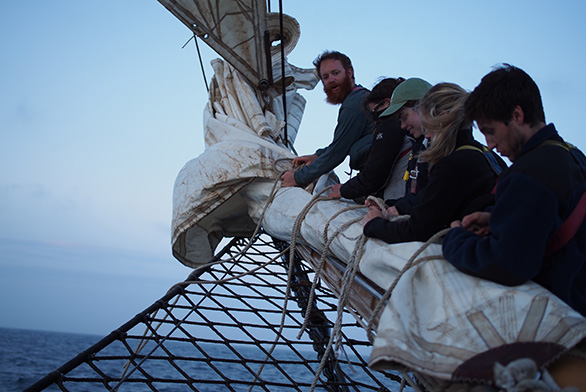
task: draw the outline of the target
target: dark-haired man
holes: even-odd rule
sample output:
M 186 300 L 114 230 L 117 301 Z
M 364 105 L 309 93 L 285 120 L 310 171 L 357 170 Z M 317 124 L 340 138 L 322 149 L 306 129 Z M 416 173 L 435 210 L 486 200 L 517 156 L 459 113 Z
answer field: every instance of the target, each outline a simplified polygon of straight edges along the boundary
M 453 228 L 445 236 L 442 247 L 445 258 L 463 272 L 509 286 L 515 286 L 531 280 L 545 287 L 578 312 L 586 317 L 586 225 L 577 220 L 578 231 L 559 231 L 561 226 L 576 208 L 586 181 L 583 165 L 584 156 L 580 151 L 565 143 L 552 124 L 546 125 L 540 92 L 534 81 L 521 69 L 505 64 L 486 75 L 468 98 L 465 108 L 466 117 L 475 120 L 480 130 L 485 136 L 488 147 L 509 158 L 513 163 L 500 177 L 496 189 L 495 204 L 490 213 L 478 212 L 464 217 L 462 221 L 452 223 Z
M 293 161 L 293 168 L 305 164 L 301 169 L 287 171 L 281 177 L 281 183 L 282 187 L 297 186 L 306 186 L 322 175 L 334 169 L 349 155 L 351 168 L 359 170 L 366 159 L 371 144 L 373 123 L 364 110 L 362 104 L 363 99 L 368 95 L 368 90 L 355 83 L 354 72 L 350 59 L 342 53 L 333 51 L 325 51 L 314 62 L 318 74 L 322 82 L 327 102 L 334 105 L 341 104 L 338 115 L 338 119 L 332 142 L 327 147 L 317 150 L 314 154 L 297 157 Z

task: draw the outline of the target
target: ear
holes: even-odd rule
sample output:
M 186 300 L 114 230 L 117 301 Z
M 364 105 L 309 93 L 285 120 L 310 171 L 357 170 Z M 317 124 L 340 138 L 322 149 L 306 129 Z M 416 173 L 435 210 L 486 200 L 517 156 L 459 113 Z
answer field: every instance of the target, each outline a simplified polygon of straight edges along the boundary
M 354 71 L 352 67 L 350 67 L 347 71 L 349 77 L 352 79 L 354 78 Z
M 522 108 L 518 105 L 513 109 L 511 120 L 517 124 L 522 125 L 524 122 L 524 113 Z

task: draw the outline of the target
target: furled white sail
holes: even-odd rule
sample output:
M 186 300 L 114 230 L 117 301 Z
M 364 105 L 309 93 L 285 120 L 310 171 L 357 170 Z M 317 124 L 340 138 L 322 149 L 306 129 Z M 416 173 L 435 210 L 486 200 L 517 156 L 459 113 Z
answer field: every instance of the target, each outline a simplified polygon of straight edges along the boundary
M 361 273 L 383 289 L 387 289 L 396 279 L 400 278 L 380 318 L 370 361 L 371 367 L 409 369 L 416 372 L 430 390 L 442 390 L 452 382 L 489 381 L 492 377 L 492 364 L 499 361 L 505 364 L 519 357 L 530 357 L 542 368 L 569 349 L 578 350 L 586 335 L 586 319 L 539 285 L 532 283 L 510 288 L 463 274 L 441 258 L 441 245 L 431 244 L 419 257 L 435 256 L 434 260 L 423 262 L 404 272 L 407 261 L 423 244 L 418 242 L 389 245 L 373 238 L 366 242 L 359 266 Z M 277 91 L 269 89 L 263 95 L 256 86 L 262 72 L 258 70 L 255 78 L 246 77 L 233 57 L 226 57 L 227 62 L 218 59 L 213 62 L 215 74 L 211 87 L 210 100 L 205 109 L 205 152 L 185 165 L 177 177 L 174 190 L 172 247 L 174 256 L 187 266 L 196 267 L 210 260 L 219 241 L 225 236 L 248 236 L 259 223 L 273 237 L 288 241 L 298 232 L 297 241 L 322 253 L 331 239 L 328 250 L 335 258 L 347 262 L 353 258 L 357 241 L 362 235 L 361 210 L 340 211 L 354 204 L 349 201 L 331 199 L 320 201 L 307 208 L 313 197 L 307 190 L 296 188 L 274 188 L 279 173 L 290 165 L 293 154 L 283 145 L 282 134 L 284 115 Z M 291 82 L 287 89 L 290 142 L 294 141 L 306 102 L 296 90 L 313 88 L 318 82 L 313 70 L 299 69 L 287 63 Z M 181 2 L 184 10 L 202 12 L 194 2 Z M 174 13 L 179 12 L 178 2 L 159 0 L 164 4 L 173 4 Z M 270 62 L 280 61 L 275 53 Z M 195 16 L 187 18 L 190 24 Z

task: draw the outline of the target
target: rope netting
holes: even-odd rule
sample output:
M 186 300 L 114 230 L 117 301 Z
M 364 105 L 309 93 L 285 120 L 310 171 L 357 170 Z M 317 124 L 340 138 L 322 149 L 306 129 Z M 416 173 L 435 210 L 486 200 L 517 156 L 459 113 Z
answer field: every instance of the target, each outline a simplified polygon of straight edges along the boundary
M 260 233 L 251 241 L 235 238 L 205 267 L 194 271 L 183 283 L 173 286 L 165 296 L 121 327 L 33 385 L 26 391 L 39 391 L 49 387 L 66 391 L 146 391 L 177 391 L 307 391 L 312 387 L 318 367 L 322 364 L 315 390 L 339 391 L 398 390 L 404 386 L 396 373 L 371 371 L 366 364 L 370 348 L 364 327 L 349 310 L 344 309 L 339 336 L 341 345 L 336 352 L 326 349 L 337 314 L 338 297 L 323 283 L 316 284 L 315 295 L 310 296 L 314 274 L 309 265 L 297 255 L 293 264 L 287 255 L 287 244 Z M 304 333 L 297 337 L 303 327 Z

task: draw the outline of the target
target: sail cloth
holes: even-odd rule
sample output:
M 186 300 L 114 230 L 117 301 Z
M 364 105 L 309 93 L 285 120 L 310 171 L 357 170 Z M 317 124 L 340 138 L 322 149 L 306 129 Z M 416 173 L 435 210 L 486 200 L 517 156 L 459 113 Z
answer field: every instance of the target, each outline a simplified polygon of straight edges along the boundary
M 193 32 L 235 68 L 255 87 L 264 89 L 274 82 L 273 75 L 281 73 L 281 68 L 274 65 L 275 54 L 281 55 L 281 44 L 286 57 L 295 46 L 300 35 L 298 21 L 283 13 L 283 32 L 281 36 L 280 17 L 278 13 L 267 13 L 266 0 L 229 0 L 215 1 L 177 0 L 157 0 Z
M 586 336 L 586 319 L 573 310 L 544 288 L 532 282 L 516 287 L 508 287 L 464 274 L 442 259 L 441 244 L 430 244 L 418 258 L 435 257 L 408 270 L 401 276 L 380 318 L 369 365 L 376 369 L 409 369 L 419 373 L 420 380 L 426 377 L 433 380 L 428 389 L 435 390 L 431 385 L 440 385 L 437 390 L 441 390 L 450 382 L 493 381 L 493 363 L 498 362 L 505 365 L 517 358 L 532 358 L 541 369 L 567 350 L 578 345 Z M 377 239 L 369 239 L 365 244 L 364 253 L 359 265 L 360 272 L 383 289 L 388 289 L 415 252 L 419 251 L 424 243 L 412 242 L 389 245 Z M 353 204 L 342 200 L 324 200 L 315 204 L 303 219 L 297 241 L 309 245 L 319 251 L 323 251 L 327 240 L 347 223 L 364 216 L 365 210 L 349 210 L 339 215 L 339 211 Z M 291 236 L 297 218 L 313 196 L 298 187 L 279 190 L 262 219 L 263 228 L 272 235 L 285 240 Z M 329 249 L 340 260 L 348 261 L 352 258 L 357 240 L 362 232 L 362 224 L 358 221 L 345 229 L 333 240 Z M 271 185 L 267 180 L 253 182 L 242 190 L 244 197 L 257 207 L 250 209 L 253 219 L 259 219 Z
M 258 222 L 272 237 L 290 241 L 294 232 L 299 231 L 297 241 L 323 252 L 330 239 L 329 251 L 343 262 L 351 259 L 362 232 L 361 218 L 365 210 L 340 211 L 356 204 L 349 201 L 332 199 L 318 202 L 303 213 L 314 196 L 302 188 L 281 188 L 270 198 L 279 171 L 278 159 L 293 157 L 274 137 L 280 125 L 279 118 L 269 111 L 259 112 L 261 105 L 255 92 L 229 63 L 214 61 L 215 75 L 209 102 L 205 110 L 205 130 L 206 150 L 182 169 L 175 183 L 173 219 L 173 253 L 184 264 L 194 267 L 210 259 L 218 242 L 223 236 L 250 235 Z M 492 380 L 492 361 L 501 361 L 505 364 L 520 356 L 532 357 L 541 367 L 582 341 L 586 334 L 586 320 L 546 290 L 533 283 L 511 288 L 465 275 L 443 260 L 433 260 L 416 265 L 402 276 L 381 316 L 369 364 L 375 368 L 409 368 L 441 385 L 457 380 Z M 359 266 L 361 273 L 382 288 L 387 289 L 422 243 L 414 242 L 390 245 L 375 239 L 366 242 Z M 291 105 L 289 115 L 301 119 L 304 100 L 295 92 L 298 104 Z M 300 72 L 294 76 L 306 87 L 316 83 L 315 74 Z M 419 257 L 441 256 L 441 245 L 432 243 Z M 294 91 L 297 81 L 289 87 Z M 343 229 L 351 220 L 356 222 Z
M 249 236 L 259 222 L 271 236 L 287 241 L 298 231 L 297 241 L 323 252 L 330 241 L 329 252 L 342 261 L 351 260 L 363 229 L 359 219 L 365 211 L 353 210 L 338 213 L 353 204 L 343 200 L 327 200 L 316 203 L 307 211 L 313 195 L 300 188 L 279 189 L 271 200 L 273 185 L 282 169 L 279 161 L 294 158 L 282 141 L 285 114 L 276 88 L 272 87 L 261 93 L 257 86 L 262 61 L 257 63 L 257 76 L 244 76 L 240 62 L 226 55 L 227 62 L 218 59 L 213 62 L 215 74 L 211 84 L 210 99 L 204 113 L 206 149 L 200 156 L 186 163 L 176 179 L 173 200 L 172 247 L 174 256 L 188 266 L 195 267 L 210 260 L 219 241 L 225 236 Z M 542 287 L 530 282 L 521 286 L 510 288 L 462 274 L 443 259 L 420 263 L 402 275 L 380 318 L 370 362 L 373 368 L 406 368 L 414 370 L 430 390 L 443 390 L 449 383 L 479 380 L 491 382 L 494 361 L 506 364 L 519 357 L 531 357 L 541 368 L 569 349 L 578 349 L 586 334 L 586 320 Z M 403 267 L 422 244 L 418 242 L 389 245 L 371 238 L 366 243 L 359 266 L 361 273 L 385 290 L 402 272 Z M 296 89 L 311 89 L 318 83 L 314 71 L 301 69 L 286 63 L 288 86 L 286 91 L 289 141 L 294 142 L 306 102 Z M 191 23 L 204 2 L 161 1 L 186 24 Z M 420 256 L 441 258 L 441 245 L 432 243 Z M 279 64 L 280 58 L 273 53 L 270 64 Z
M 200 156 L 186 163 L 179 173 L 175 183 L 173 199 L 172 246 L 174 256 L 187 266 L 195 267 L 209 261 L 213 256 L 216 247 L 223 237 L 250 236 L 257 224 L 250 218 L 246 201 L 242 199 L 241 189 L 255 179 L 276 179 L 284 167 L 277 164 L 281 160 L 289 161 L 295 156 L 283 146 L 282 134 L 285 123 L 282 106 L 282 96 L 274 89 L 267 90 L 272 97 L 255 90 L 233 66 L 219 59 L 212 61 L 215 74 L 211 83 L 210 99 L 204 110 L 205 150 Z M 289 143 L 294 142 L 306 102 L 297 89 L 312 89 L 317 83 L 318 79 L 313 69 L 303 69 L 287 64 L 292 81 L 287 88 L 287 124 Z M 267 110 L 262 105 L 269 105 Z

